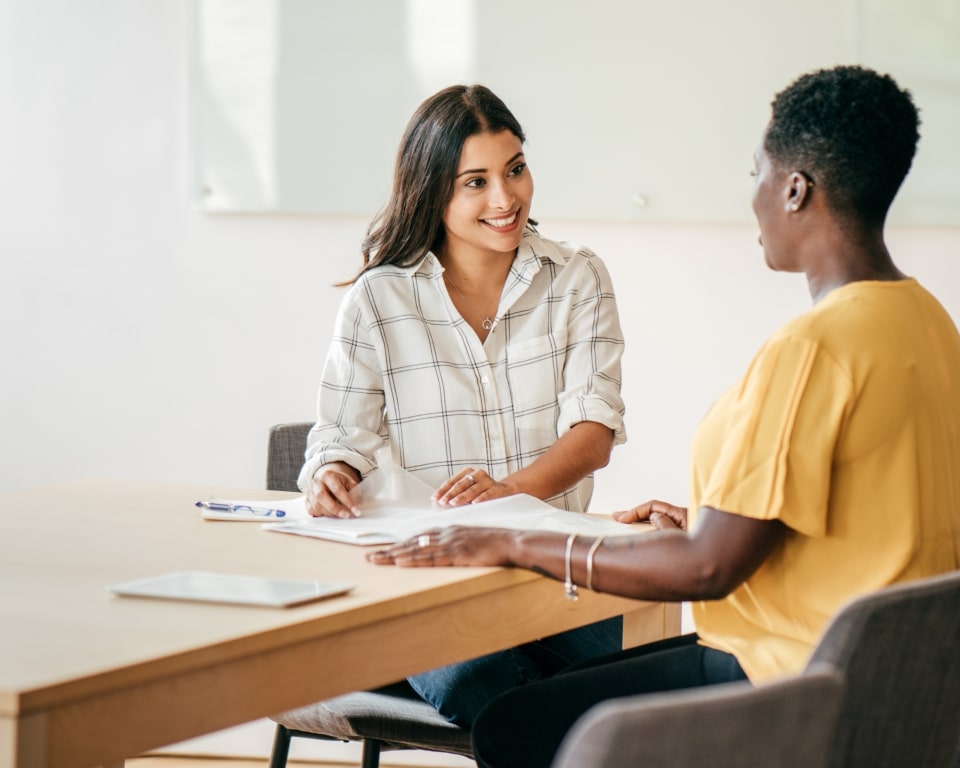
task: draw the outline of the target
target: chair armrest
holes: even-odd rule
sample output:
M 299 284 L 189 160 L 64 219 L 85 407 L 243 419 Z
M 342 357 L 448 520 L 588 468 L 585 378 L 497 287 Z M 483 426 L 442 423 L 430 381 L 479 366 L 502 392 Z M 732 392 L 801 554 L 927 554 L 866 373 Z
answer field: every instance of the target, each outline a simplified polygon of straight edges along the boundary
M 793 766 L 807 768 L 825 765 L 829 743 L 836 723 L 844 682 L 841 673 L 821 665 L 799 676 L 755 688 L 747 682 L 712 686 L 705 688 L 617 699 L 592 707 L 570 730 L 559 751 L 552 768 L 580 768 L 593 765 L 608 768 L 711 766 L 715 768 L 745 768 L 749 766 Z

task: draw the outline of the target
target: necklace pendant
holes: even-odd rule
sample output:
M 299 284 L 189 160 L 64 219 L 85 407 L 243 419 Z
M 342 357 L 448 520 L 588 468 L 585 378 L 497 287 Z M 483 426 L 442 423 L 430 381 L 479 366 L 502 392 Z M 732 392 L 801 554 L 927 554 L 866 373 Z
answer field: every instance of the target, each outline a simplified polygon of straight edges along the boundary
M 485 330 L 489 331 L 493 325 L 493 320 L 489 317 L 485 317 L 481 323 L 481 327 Z

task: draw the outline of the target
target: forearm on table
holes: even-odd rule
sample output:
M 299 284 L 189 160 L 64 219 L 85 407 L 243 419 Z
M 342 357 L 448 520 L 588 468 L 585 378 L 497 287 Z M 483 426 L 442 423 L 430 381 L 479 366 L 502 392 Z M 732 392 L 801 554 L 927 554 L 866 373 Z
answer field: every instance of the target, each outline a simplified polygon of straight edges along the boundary
M 717 598 L 717 589 L 697 552 L 695 541 L 683 531 L 656 531 L 637 535 L 605 539 L 593 555 L 591 586 L 592 590 L 638 599 L 656 601 L 679 601 Z M 566 545 L 568 537 L 562 534 L 526 531 L 519 531 L 515 536 L 511 557 L 512 565 L 533 570 L 561 581 L 566 577 Z M 586 586 L 588 582 L 588 555 L 596 537 L 580 535 L 574 540 L 570 555 L 571 577 L 575 584 Z
M 543 454 L 530 465 L 501 479 L 502 483 L 516 493 L 524 493 L 543 499 L 550 498 L 574 486 L 585 477 L 608 463 L 614 440 L 613 430 L 597 422 L 584 421 L 574 425 Z
M 698 525 L 694 532 L 662 530 L 631 536 L 615 536 L 604 539 L 593 551 L 591 568 L 591 548 L 597 540 L 594 536 L 578 536 L 573 540 L 569 557 L 571 577 L 574 583 L 591 586 L 594 590 L 638 599 L 674 601 L 719 599 L 726 596 L 752 575 L 788 535 L 788 529 L 778 520 L 754 519 L 702 506 Z M 566 576 L 566 547 L 569 537 L 562 534 L 519 531 L 512 534 L 508 547 L 510 564 L 540 572 L 561 580 Z

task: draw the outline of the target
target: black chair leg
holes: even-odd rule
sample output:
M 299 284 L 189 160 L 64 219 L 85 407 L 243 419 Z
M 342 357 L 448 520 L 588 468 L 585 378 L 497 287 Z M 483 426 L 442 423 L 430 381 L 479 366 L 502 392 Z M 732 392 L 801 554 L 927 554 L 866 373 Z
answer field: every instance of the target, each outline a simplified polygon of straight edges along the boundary
M 274 743 L 269 765 L 269 768 L 285 768 L 287 761 L 291 738 L 290 732 L 285 726 L 278 724 L 275 733 Z
M 379 768 L 379 760 L 381 748 L 381 742 L 376 739 L 368 739 L 363 740 L 362 763 L 362 768 Z

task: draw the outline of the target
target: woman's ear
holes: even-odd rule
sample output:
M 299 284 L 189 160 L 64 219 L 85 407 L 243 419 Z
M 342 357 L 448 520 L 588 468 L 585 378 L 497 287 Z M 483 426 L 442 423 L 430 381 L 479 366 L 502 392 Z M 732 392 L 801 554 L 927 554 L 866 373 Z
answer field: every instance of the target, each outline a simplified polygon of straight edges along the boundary
M 803 172 L 795 171 L 789 174 L 787 182 L 785 205 L 786 210 L 790 212 L 798 212 L 804 205 L 808 199 L 813 183 Z

